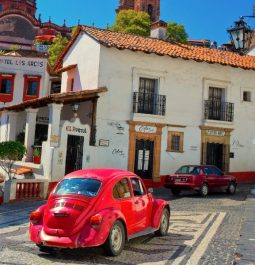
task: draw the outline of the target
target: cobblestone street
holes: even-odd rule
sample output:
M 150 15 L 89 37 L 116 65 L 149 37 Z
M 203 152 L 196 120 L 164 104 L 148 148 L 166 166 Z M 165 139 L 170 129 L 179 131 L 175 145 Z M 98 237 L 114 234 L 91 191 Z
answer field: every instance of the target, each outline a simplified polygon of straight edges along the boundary
M 161 238 L 154 237 L 153 235 L 144 237 L 130 241 L 121 255 L 116 258 L 106 258 L 100 248 L 86 249 L 71 251 L 59 251 L 50 255 L 39 252 L 36 246 L 28 240 L 28 214 L 42 202 L 28 203 L 23 203 L 0 206 L 0 264 L 10 265 L 19 264 L 78 264 L 170 264 L 193 265 L 197 264 L 201 265 L 205 264 L 216 265 L 230 265 L 234 259 L 238 241 L 240 237 L 240 230 L 242 222 L 246 197 L 250 190 L 249 185 L 243 185 L 238 188 L 236 195 L 230 196 L 223 193 L 213 193 L 204 199 L 193 193 L 186 193 L 179 197 L 173 197 L 167 189 L 159 189 L 155 191 L 155 196 L 170 200 L 172 212 L 171 219 L 171 225 L 169 231 L 169 236 Z

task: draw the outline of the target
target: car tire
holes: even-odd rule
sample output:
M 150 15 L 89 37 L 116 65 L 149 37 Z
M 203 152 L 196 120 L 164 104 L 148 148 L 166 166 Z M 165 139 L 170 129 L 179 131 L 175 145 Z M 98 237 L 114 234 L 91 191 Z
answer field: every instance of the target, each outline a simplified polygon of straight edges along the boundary
M 236 183 L 232 182 L 231 181 L 227 189 L 227 193 L 231 195 L 234 195 L 236 191 Z
M 173 189 L 172 187 L 171 191 L 174 196 L 179 196 L 181 192 L 181 190 L 177 189 Z
M 117 256 L 121 253 L 124 247 L 126 239 L 125 230 L 123 223 L 121 221 L 117 220 L 113 225 L 111 229 L 108 237 L 104 245 L 104 251 L 107 256 L 113 256 L 111 257 Z
M 164 208 L 162 212 L 160 223 L 159 231 L 158 229 L 155 233 L 156 236 L 165 236 L 169 233 L 168 232 L 170 221 L 170 213 L 168 209 L 166 208 Z
M 37 246 L 39 249 L 39 251 L 44 253 L 51 254 L 55 252 L 56 250 L 54 248 L 50 247 L 37 244 Z
M 200 188 L 200 194 L 202 197 L 206 197 L 208 195 L 209 191 L 208 185 L 204 183 L 204 185 L 203 183 L 201 187 Z

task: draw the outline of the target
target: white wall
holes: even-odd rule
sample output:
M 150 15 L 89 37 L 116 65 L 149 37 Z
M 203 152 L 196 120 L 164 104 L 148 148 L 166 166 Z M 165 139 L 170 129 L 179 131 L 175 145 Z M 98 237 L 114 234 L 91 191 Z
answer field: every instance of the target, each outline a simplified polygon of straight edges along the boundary
M 98 88 L 99 64 L 100 49 L 100 45 L 85 34 L 81 34 L 71 48 L 67 54 L 64 59 L 63 66 L 64 67 L 74 64 L 78 65 L 74 73 L 74 91 L 89 89 L 94 89 Z M 67 84 L 68 82 L 68 72 L 64 72 L 62 75 L 62 82 L 61 91 L 64 92 L 68 90 Z
M 106 127 L 109 135 L 113 134 L 113 130 L 109 132 L 106 121 L 114 120 L 123 123 L 130 119 L 171 124 L 176 124 L 186 126 L 185 128 L 164 128 L 162 138 L 161 174 L 175 171 L 180 165 L 185 164 L 200 163 L 201 145 L 201 131 L 199 127 L 203 124 L 203 100 L 206 99 L 204 91 L 207 83 L 218 85 L 221 84 L 227 88 L 227 97 L 225 101 L 235 103 L 235 114 L 233 123 L 213 123 L 209 124 L 217 127 L 233 128 L 234 130 L 231 135 L 231 152 L 235 152 L 235 158 L 230 160 L 230 171 L 248 171 L 255 170 L 254 156 L 255 150 L 255 119 L 254 115 L 255 105 L 255 76 L 254 71 L 215 64 L 201 63 L 179 59 L 174 59 L 166 56 L 162 57 L 153 54 L 149 55 L 139 52 L 132 52 L 127 50 L 121 51 L 114 48 L 108 48 L 102 47 L 101 52 L 99 86 L 105 86 L 110 90 L 100 98 L 100 103 L 98 106 L 98 124 L 105 128 L 98 131 L 98 138 L 103 137 Z M 138 90 L 138 82 L 134 82 L 137 74 L 143 76 L 154 77 L 158 76 L 160 83 L 159 94 L 163 95 L 167 95 L 167 108 L 165 117 L 156 117 L 145 115 L 135 115 L 133 118 L 132 109 L 132 92 Z M 184 131 L 184 154 L 166 152 L 168 130 Z M 253 98 L 253 102 L 242 102 L 241 97 L 243 89 L 248 89 L 252 91 Z M 128 147 L 127 137 L 121 141 L 125 141 L 125 146 Z M 116 139 L 115 143 L 120 145 L 120 140 Z M 108 152 L 109 158 L 111 153 L 111 148 Z
M 101 46 L 85 34 L 80 36 L 64 60 L 64 66 L 78 64 L 76 71 L 77 78 L 75 82 L 75 89 L 92 89 L 103 86 L 108 87 L 108 92 L 100 94 L 97 113 L 97 142 L 95 147 L 86 146 L 86 159 L 83 167 L 117 167 L 126 169 L 128 164 L 129 128 L 127 121 L 131 120 L 180 125 L 184 127 L 163 127 L 161 153 L 161 174 L 173 172 L 181 165 L 186 164 L 200 163 L 201 157 L 201 125 L 207 125 L 233 129 L 231 136 L 231 152 L 235 152 L 235 157 L 230 162 L 230 171 L 255 171 L 254 157 L 255 153 L 255 120 L 254 116 L 255 104 L 255 78 L 254 71 L 215 64 L 211 64 L 160 56 L 138 52 L 134 52 Z M 133 114 L 133 92 L 139 89 L 139 76 L 159 79 L 159 95 L 167 95 L 166 116 L 160 116 Z M 208 99 L 208 85 L 221 86 L 226 89 L 226 101 L 235 104 L 234 123 L 222 122 L 204 122 L 204 100 Z M 168 130 L 184 132 L 184 153 L 166 152 Z M 252 91 L 253 98 L 252 102 L 241 102 L 242 90 Z M 66 91 L 67 73 L 63 74 L 62 92 Z M 109 147 L 99 146 L 99 140 L 109 140 Z

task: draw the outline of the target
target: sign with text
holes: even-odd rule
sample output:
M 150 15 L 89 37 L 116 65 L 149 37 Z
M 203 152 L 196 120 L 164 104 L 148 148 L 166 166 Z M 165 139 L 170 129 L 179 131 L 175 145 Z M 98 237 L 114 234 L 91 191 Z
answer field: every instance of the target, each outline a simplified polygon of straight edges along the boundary
M 66 126 L 66 131 L 69 132 L 75 133 L 86 134 L 87 133 L 87 129 L 85 128 L 80 128 L 73 126 Z
M 207 130 L 207 134 L 210 136 L 217 136 L 221 137 L 225 136 L 225 131 L 215 130 Z
M 136 132 L 145 133 L 149 133 L 153 134 L 157 132 L 157 128 L 152 126 L 137 125 L 136 127 L 135 125 L 135 130 Z
M 23 68 L 28 67 L 34 69 L 43 69 L 45 64 L 45 62 L 44 60 L 36 59 L 26 59 L 14 58 L 3 56 L 1 56 L 0 59 L 0 66 L 15 66 L 20 68 L 25 67 Z

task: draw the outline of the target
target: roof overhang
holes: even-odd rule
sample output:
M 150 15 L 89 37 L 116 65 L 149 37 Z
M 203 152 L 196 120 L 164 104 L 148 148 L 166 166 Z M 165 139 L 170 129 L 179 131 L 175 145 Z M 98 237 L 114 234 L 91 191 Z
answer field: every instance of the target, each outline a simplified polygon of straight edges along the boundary
M 73 91 L 62 93 L 54 94 L 44 97 L 23 102 L 19 104 L 9 106 L 0 108 L 0 112 L 7 111 L 18 112 L 23 111 L 26 109 L 32 108 L 34 109 L 41 108 L 53 103 L 67 105 L 65 104 L 70 104 L 78 102 L 82 102 L 94 99 L 99 97 L 99 93 L 107 92 L 107 88 L 106 87 L 102 87 L 92 90 Z

